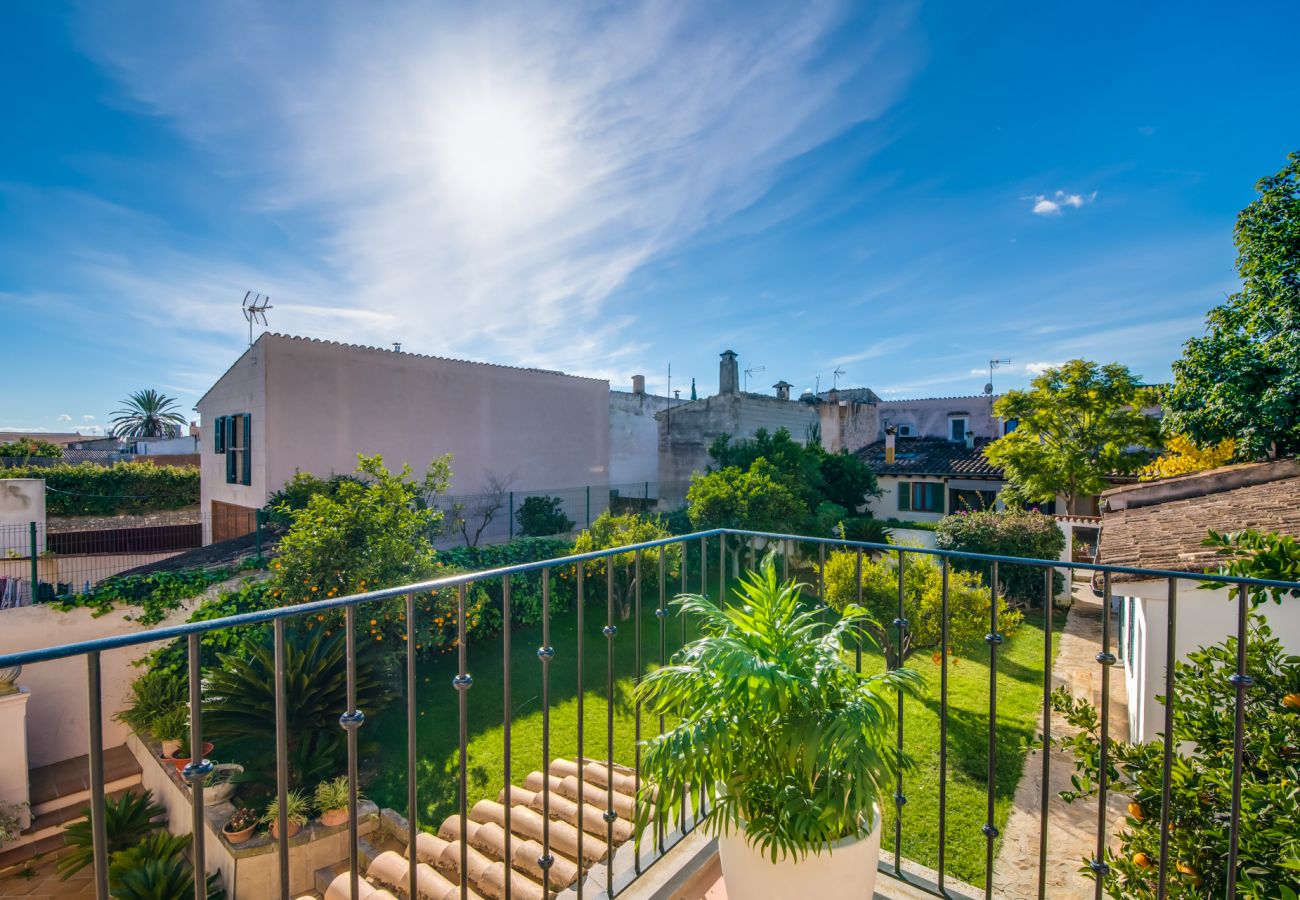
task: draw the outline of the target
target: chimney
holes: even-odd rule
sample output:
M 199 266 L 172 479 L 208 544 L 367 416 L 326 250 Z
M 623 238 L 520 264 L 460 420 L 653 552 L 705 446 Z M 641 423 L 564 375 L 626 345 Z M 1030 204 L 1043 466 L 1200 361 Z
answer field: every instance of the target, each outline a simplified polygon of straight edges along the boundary
M 782 380 L 772 386 L 776 392 L 777 399 L 785 401 L 790 401 L 790 396 L 791 384 Z
M 974 449 L 975 443 L 975 434 L 973 430 L 967 430 L 965 433 L 965 444 L 968 449 Z
M 897 428 L 891 425 L 885 428 L 885 462 L 888 466 L 894 464 L 895 460 L 896 449 L 895 445 Z
M 639 395 L 643 395 L 645 392 L 645 375 L 632 375 L 632 393 Z
M 719 395 L 739 393 L 739 375 L 737 357 L 734 351 L 726 350 L 721 353 L 719 381 Z

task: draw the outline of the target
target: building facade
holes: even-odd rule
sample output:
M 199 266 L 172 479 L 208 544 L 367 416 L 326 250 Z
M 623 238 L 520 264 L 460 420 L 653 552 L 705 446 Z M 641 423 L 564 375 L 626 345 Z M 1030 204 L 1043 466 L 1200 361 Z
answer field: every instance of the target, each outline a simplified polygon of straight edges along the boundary
M 659 480 L 658 426 L 657 415 L 670 407 L 671 398 L 646 393 L 644 376 L 634 375 L 631 391 L 610 390 L 609 398 L 610 444 L 609 485 L 626 490 L 640 484 L 656 487 Z
M 298 470 L 323 476 L 354 471 L 358 454 L 381 454 L 390 470 L 409 463 L 418 473 L 441 454 L 452 453 L 452 494 L 478 494 L 492 476 L 521 491 L 608 484 L 610 460 L 610 389 L 607 381 L 555 372 L 457 360 L 265 333 L 218 380 L 196 405 L 202 420 L 201 462 L 203 511 L 211 516 L 205 540 L 223 539 L 250 531 L 257 509 Z

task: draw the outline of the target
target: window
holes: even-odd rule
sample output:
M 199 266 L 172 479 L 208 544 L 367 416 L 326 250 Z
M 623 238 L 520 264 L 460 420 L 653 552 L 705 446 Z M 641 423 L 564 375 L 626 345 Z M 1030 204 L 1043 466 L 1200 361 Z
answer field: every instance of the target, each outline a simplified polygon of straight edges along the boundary
M 949 420 L 950 428 L 950 440 L 956 442 L 964 442 L 966 438 L 966 433 L 968 429 L 968 420 L 964 417 L 954 417 Z
M 216 417 L 214 424 L 214 452 L 220 454 L 224 454 L 226 450 L 226 436 L 225 432 L 226 426 L 226 417 Z
M 1012 433 L 1018 426 L 1018 420 L 1014 418 L 1011 418 L 1004 421 L 1003 426 L 1003 435 Z
M 251 445 L 249 440 L 251 428 L 251 415 L 246 413 L 222 417 L 218 421 L 217 431 L 223 442 L 226 459 L 226 483 L 251 485 Z
M 944 496 L 942 484 L 931 482 L 898 482 L 898 511 L 933 512 L 944 513 Z
M 966 511 L 973 512 L 992 510 L 996 507 L 996 491 L 952 489 L 949 492 L 949 509 L 954 512 Z
M 902 437 L 911 437 L 914 433 L 913 425 L 908 424 L 900 424 L 896 426 L 897 432 L 897 436 Z

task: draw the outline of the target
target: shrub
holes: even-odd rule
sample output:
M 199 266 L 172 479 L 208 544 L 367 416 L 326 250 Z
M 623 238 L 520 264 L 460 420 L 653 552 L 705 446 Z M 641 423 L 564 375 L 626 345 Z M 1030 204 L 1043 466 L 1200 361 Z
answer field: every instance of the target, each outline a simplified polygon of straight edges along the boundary
M 105 798 L 103 811 L 106 839 L 106 850 L 110 854 L 129 849 L 151 833 L 163 827 L 166 820 L 166 809 L 153 802 L 152 793 L 147 790 L 141 793 L 127 792 L 116 798 Z M 58 860 L 58 872 L 64 880 L 94 862 L 94 843 L 90 807 L 81 810 L 84 819 L 66 827 L 65 832 L 70 851 Z
M 566 533 L 574 529 L 574 522 L 565 515 L 562 498 L 556 497 L 531 496 L 526 498 L 515 514 L 523 536 L 545 536 Z
M 599 516 L 590 528 L 580 534 L 574 544 L 573 553 L 579 554 L 657 540 L 670 536 L 657 518 L 644 517 L 633 514 L 615 516 L 607 511 Z M 629 551 L 584 564 L 586 578 L 607 582 L 609 567 L 612 566 L 614 599 L 624 620 L 630 617 L 638 581 L 635 571 L 635 552 Z M 658 570 L 660 555 L 664 554 L 667 577 L 671 580 L 679 564 L 681 552 L 680 545 L 668 545 L 643 551 L 640 581 L 643 591 L 658 591 Z M 600 595 L 593 584 L 586 597 L 593 598 Z
M 907 554 L 904 569 L 904 613 L 908 623 L 900 649 L 897 628 L 891 624 L 898 614 L 898 570 L 896 554 L 887 553 L 877 560 L 864 552 L 862 562 L 862 604 L 872 616 L 871 632 L 892 667 L 898 665 L 917 649 L 940 648 L 942 633 L 942 571 L 934 557 L 919 553 Z M 989 628 L 990 592 L 977 573 L 951 570 L 949 574 L 949 644 L 946 650 L 953 653 L 968 650 L 982 641 Z M 835 552 L 828 557 L 824 573 L 826 603 L 841 612 L 858 603 L 856 552 Z M 1007 635 L 1016 628 L 1022 617 L 1008 607 L 1005 597 L 999 597 L 998 629 Z
M 43 458 L 61 458 L 63 454 L 63 448 L 48 441 L 30 438 L 21 438 L 12 441 L 0 443 L 0 457 L 13 458 L 22 458 L 24 463 L 32 457 Z
M 288 790 L 286 797 L 285 811 L 288 824 L 301 827 L 307 824 L 310 816 L 310 805 L 306 797 L 299 790 Z M 273 825 L 278 821 L 279 809 L 278 797 L 273 796 L 270 801 L 262 818 L 262 823 L 269 826 Z
M 341 475 L 335 474 L 323 479 L 311 473 L 295 470 L 294 475 L 282 487 L 271 494 L 264 508 L 264 521 L 269 525 L 287 527 L 293 520 L 293 513 L 306 508 L 312 497 L 321 495 L 331 498 L 336 497 L 342 485 L 349 482 L 360 483 L 354 475 L 348 474 Z
M 119 575 L 105 579 L 88 592 L 73 595 L 58 602 L 56 608 L 65 611 L 81 607 L 93 609 L 96 617 L 106 614 L 119 604 L 141 607 L 142 612 L 135 618 L 142 624 L 156 624 L 164 619 L 168 613 L 179 608 L 184 600 L 197 596 L 213 584 L 231 578 L 237 570 L 230 567 L 155 572 L 137 575 Z M 260 561 L 241 565 L 239 569 L 258 567 L 262 565 Z
M 1008 509 L 1004 511 L 986 511 L 954 514 L 941 519 L 936 529 L 936 546 L 941 549 L 963 552 L 1057 560 L 1065 549 L 1065 536 L 1053 518 L 1042 513 L 1017 509 Z M 1034 606 L 1041 605 L 1044 591 L 1044 569 L 1035 565 L 999 565 L 1000 592 L 1008 598 Z M 965 571 L 985 573 L 990 569 L 987 562 L 953 558 L 952 567 Z M 1053 596 L 1059 594 L 1065 587 L 1063 574 L 1053 571 Z
M 1300 660 L 1288 654 L 1260 617 L 1251 615 L 1246 654 L 1246 671 L 1254 681 L 1245 690 L 1244 758 L 1239 856 L 1233 891 L 1226 882 L 1231 798 L 1235 705 L 1236 637 L 1188 655 L 1187 662 L 1176 662 L 1173 689 L 1174 733 L 1169 822 L 1168 897 L 1183 898 L 1231 895 L 1251 899 L 1294 897 L 1300 865 Z M 1052 695 L 1052 705 L 1078 733 L 1052 742 L 1075 756 L 1074 790 L 1061 793 L 1069 803 L 1095 795 L 1103 776 L 1111 789 L 1129 796 L 1127 825 L 1118 834 L 1119 849 L 1106 848 L 1104 861 L 1111 867 L 1101 883 L 1109 897 L 1147 899 L 1157 897 L 1161 830 L 1163 755 L 1167 738 L 1147 743 L 1109 742 L 1109 773 L 1099 771 L 1099 712 L 1086 701 L 1073 699 L 1065 687 Z
M 137 733 L 150 733 L 160 740 L 164 738 L 171 739 L 171 735 L 162 736 L 156 733 L 155 728 L 159 720 L 179 709 L 186 715 L 187 685 L 184 679 L 177 677 L 175 673 L 164 671 L 146 671 L 131 684 L 132 696 L 127 707 L 116 714 L 116 718 Z
M 801 601 L 801 587 L 794 582 L 779 583 L 770 555 L 759 573 L 750 573 L 737 590 L 736 602 L 723 610 L 699 595 L 680 596 L 673 604 L 698 622 L 703 636 L 678 652 L 672 664 L 648 674 L 635 689 L 648 714 L 665 716 L 678 723 L 670 732 L 647 740 L 642 765 L 642 802 L 636 807 L 639 834 L 654 823 L 649 812 L 656 801 L 661 821 L 674 819 L 687 793 L 716 794 L 716 802 L 703 825 L 714 834 L 742 828 L 748 841 L 774 860 L 821 852 L 841 838 L 857 835 L 892 788 L 897 772 L 912 765 L 893 745 L 893 707 L 897 690 L 911 690 L 919 678 L 905 669 L 863 676 L 841 654 L 841 641 L 868 628 L 866 611 L 852 607 L 827 631 Z
M 890 542 L 891 529 L 885 521 L 868 516 L 860 516 L 843 519 L 834 530 L 834 534 L 841 539 L 869 543 L 885 544 Z
M 110 896 L 119 897 L 122 892 L 131 890 L 131 879 L 127 878 L 127 887 L 123 886 L 123 876 L 151 861 L 165 861 L 181 857 L 191 844 L 190 834 L 172 835 L 163 829 L 151 833 L 130 848 L 113 853 L 110 857 L 108 873 Z M 193 897 L 192 880 L 189 897 Z M 158 896 L 151 892 L 148 897 Z
M 143 859 L 137 864 L 121 870 L 116 886 L 110 895 L 117 900 L 190 900 L 195 894 L 193 866 L 182 854 L 163 858 Z M 225 896 L 218 872 L 213 872 L 206 877 L 206 895 L 209 900 L 222 900 Z
M 345 774 L 318 784 L 313 795 L 314 804 L 317 811 L 322 813 L 333 810 L 346 809 L 350 804 L 349 780 Z M 359 790 L 357 796 L 359 802 L 365 799 Z
M 746 470 L 730 467 L 694 477 L 687 493 L 690 518 L 696 529 L 729 528 L 788 533 L 797 530 L 808 516 L 808 507 L 782 479 L 776 468 L 765 459 L 759 458 Z
M 199 468 L 192 467 L 158 466 L 131 462 L 105 466 L 88 463 L 33 467 L 0 468 L 0 478 L 39 478 L 45 480 L 47 489 L 47 515 L 56 516 L 121 515 L 181 508 L 200 503 Z
M 843 506 L 829 502 L 822 502 L 817 506 L 805 527 L 805 533 L 811 536 L 826 537 L 838 535 L 837 526 L 849 517 L 849 511 Z

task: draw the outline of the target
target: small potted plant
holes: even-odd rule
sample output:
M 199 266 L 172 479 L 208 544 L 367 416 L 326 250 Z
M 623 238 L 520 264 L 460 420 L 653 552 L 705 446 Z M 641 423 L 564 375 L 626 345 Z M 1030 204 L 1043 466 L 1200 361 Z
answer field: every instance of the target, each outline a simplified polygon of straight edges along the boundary
M 288 825 L 287 837 L 292 838 L 305 826 L 309 818 L 309 805 L 307 800 L 300 792 L 291 790 L 287 795 L 286 809 Z M 272 798 L 262 818 L 262 822 L 268 825 L 272 838 L 279 839 L 279 830 L 278 825 L 279 807 L 278 798 Z
M 223 827 L 222 831 L 227 840 L 232 844 L 242 843 L 250 839 L 258 823 L 258 818 L 254 810 L 247 808 L 239 808 L 235 812 Z
M 180 740 L 180 744 L 169 759 L 175 767 L 177 773 L 182 773 L 184 769 L 193 759 L 190 744 L 190 737 L 187 729 L 183 734 Z M 208 758 L 215 746 L 210 742 L 205 741 L 202 750 L 202 758 Z
M 233 794 L 237 786 L 237 778 L 245 772 L 243 766 L 233 763 L 222 763 L 214 766 L 212 771 L 204 783 L 204 801 L 208 806 L 227 801 Z
M 870 644 L 870 615 L 860 607 L 850 605 L 829 628 L 801 595 L 805 585 L 779 582 L 771 554 L 757 573 L 749 573 L 736 590 L 738 604 L 721 609 L 699 595 L 683 595 L 673 603 L 701 623 L 701 637 L 678 652 L 673 664 L 654 671 L 637 686 L 636 694 L 650 715 L 664 715 L 679 722 L 671 731 L 646 742 L 642 762 L 643 788 L 636 823 L 640 835 L 657 821 L 674 821 L 683 807 L 683 795 L 709 797 L 709 809 L 702 826 L 718 836 L 722 869 L 729 896 L 833 899 L 873 897 L 881 833 L 880 798 L 889 792 L 900 769 L 911 768 L 910 759 L 894 750 L 894 707 L 898 691 L 912 692 L 921 679 L 914 671 L 898 669 L 872 675 L 857 673 L 841 649 L 860 640 Z
M 347 821 L 349 804 L 349 783 L 346 775 L 320 783 L 317 787 L 314 794 L 315 805 L 320 814 L 320 821 L 322 825 L 329 827 L 340 825 Z M 364 798 L 358 790 L 357 799 L 359 803 Z
M 161 745 L 161 757 L 171 760 L 180 748 L 182 740 L 188 730 L 188 707 L 179 704 L 156 716 L 149 725 L 149 729 Z

